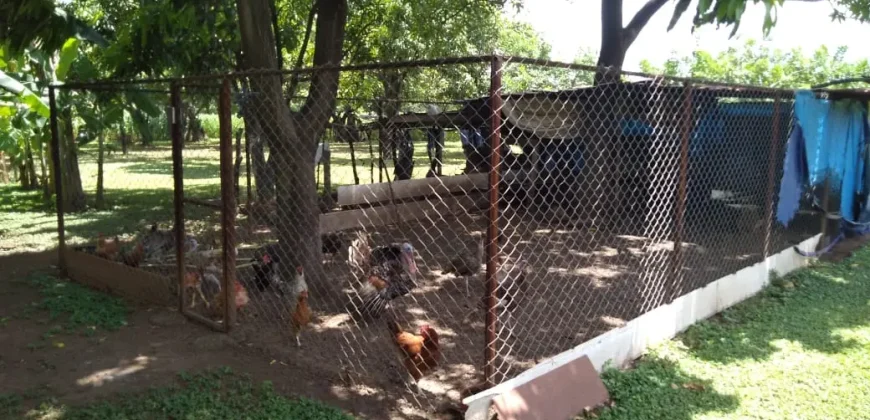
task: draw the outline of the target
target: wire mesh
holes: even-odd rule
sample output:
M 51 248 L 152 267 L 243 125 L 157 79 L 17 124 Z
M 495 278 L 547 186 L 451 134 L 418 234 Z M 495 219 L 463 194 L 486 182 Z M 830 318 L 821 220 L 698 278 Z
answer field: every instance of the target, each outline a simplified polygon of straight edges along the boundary
M 169 130 L 165 108 L 170 95 L 166 85 L 158 83 L 133 83 L 127 85 L 86 89 L 56 90 L 55 113 L 57 119 L 63 207 L 70 212 L 84 214 L 93 213 L 67 222 L 64 227 L 67 249 L 67 262 L 79 278 L 86 277 L 92 285 L 114 291 L 134 300 L 155 303 L 171 303 L 175 292 L 171 263 L 162 258 L 165 251 L 163 240 L 172 223 L 173 205 L 173 181 L 170 161 L 166 159 L 171 152 L 168 144 Z M 112 264 L 105 264 L 87 257 L 97 257 Z M 132 275 L 135 281 L 127 281 Z
M 423 415 L 489 385 L 503 382 L 540 362 L 814 234 L 818 223 L 808 206 L 788 230 L 771 221 L 794 100 L 790 92 L 637 75 L 517 58 L 487 58 L 363 66 L 342 69 L 311 69 L 298 73 L 255 72 L 162 82 L 161 104 L 169 104 L 163 127 L 168 137 L 143 150 L 141 159 L 154 159 L 135 177 L 138 184 L 159 176 L 162 207 L 146 208 L 148 222 L 115 230 L 146 229 L 155 220 L 159 230 L 145 235 L 161 239 L 163 273 L 180 293 L 181 310 L 218 329 L 230 330 L 251 346 L 324 375 L 359 395 L 381 394 L 406 413 Z M 176 154 L 175 221 L 172 210 L 173 146 Z M 328 92 L 338 82 L 338 98 Z

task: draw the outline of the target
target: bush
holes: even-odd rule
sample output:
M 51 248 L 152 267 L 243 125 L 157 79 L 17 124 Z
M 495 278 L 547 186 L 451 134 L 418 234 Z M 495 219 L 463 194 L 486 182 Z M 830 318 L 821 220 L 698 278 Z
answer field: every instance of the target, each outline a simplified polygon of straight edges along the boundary
M 203 113 L 198 116 L 206 136 L 210 139 L 219 139 L 219 119 L 217 114 L 205 114 Z M 244 120 L 234 115 L 232 121 L 233 133 L 240 128 L 244 128 Z

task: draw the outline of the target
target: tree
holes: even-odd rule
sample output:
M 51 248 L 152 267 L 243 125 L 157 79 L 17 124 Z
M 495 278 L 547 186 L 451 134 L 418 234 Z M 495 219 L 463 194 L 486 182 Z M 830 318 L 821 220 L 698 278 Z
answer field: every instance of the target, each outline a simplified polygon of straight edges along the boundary
M 317 280 L 323 279 L 319 227 L 319 214 L 315 187 L 313 158 L 317 144 L 335 107 L 339 73 L 334 70 L 322 70 L 311 74 L 308 92 L 301 109 L 295 112 L 285 105 L 281 76 L 265 76 L 251 77 L 250 84 L 255 94 L 251 99 L 258 110 L 256 117 L 260 124 L 271 129 L 264 132 L 275 166 L 282 175 L 276 179 L 276 208 L 281 209 L 280 220 L 275 227 L 281 249 L 289 261 L 279 267 L 286 278 L 292 278 L 293 267 L 300 265 Z M 275 35 L 272 29 L 271 3 L 267 0 L 250 0 L 238 3 L 238 15 L 244 64 L 247 69 L 278 69 Z M 314 25 L 314 42 L 313 63 L 316 67 L 341 65 L 347 13 L 347 0 L 320 0 L 315 3 L 317 13 Z
M 716 55 L 703 51 L 698 51 L 687 57 L 672 57 L 660 67 L 654 66 L 646 60 L 641 62 L 641 69 L 645 72 L 671 76 L 688 77 L 740 84 L 789 88 L 806 88 L 835 79 L 859 76 L 867 73 L 870 68 L 867 58 L 851 63 L 845 59 L 846 47 L 837 48 L 832 54 L 825 45 L 807 55 L 800 47 L 788 51 L 772 50 L 759 44 L 749 39 L 741 48 L 732 47 Z
M 598 65 L 604 67 L 611 67 L 617 70 L 623 66 L 626 53 L 641 31 L 655 14 L 666 4 L 669 0 L 648 0 L 625 26 L 623 20 L 623 0 L 602 0 L 602 40 Z M 694 10 L 693 23 L 695 27 L 710 24 L 732 26 L 731 36 L 735 35 L 747 5 L 763 4 L 766 9 L 762 30 L 765 37 L 775 25 L 777 8 L 783 6 L 786 0 L 699 0 Z M 828 0 L 832 7 L 831 19 L 842 20 L 849 17 L 865 22 L 870 20 L 870 0 Z M 676 4 L 668 29 L 671 30 L 691 5 L 692 0 L 675 0 Z M 791 0 L 789 1 L 816 2 L 823 0 Z M 603 72 L 596 76 L 599 81 L 606 76 Z M 617 72 L 608 72 L 611 78 L 616 77 Z

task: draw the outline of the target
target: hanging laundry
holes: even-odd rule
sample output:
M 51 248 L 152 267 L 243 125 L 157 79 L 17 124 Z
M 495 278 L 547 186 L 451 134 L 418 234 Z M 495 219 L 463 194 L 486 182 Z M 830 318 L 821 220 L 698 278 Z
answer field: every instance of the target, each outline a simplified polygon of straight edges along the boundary
M 820 185 L 829 175 L 831 180 L 830 186 L 841 194 L 840 211 L 844 219 L 851 222 L 855 220 L 854 209 L 856 195 L 861 194 L 864 190 L 863 180 L 864 166 L 864 148 L 866 140 L 866 109 L 863 104 L 852 100 L 832 101 L 816 98 L 812 91 L 805 90 L 796 92 L 794 105 L 796 124 L 788 143 L 783 177 L 780 189 L 780 198 L 777 210 L 777 220 L 785 225 L 795 216 L 803 184 Z M 805 162 L 805 167 L 800 167 L 800 161 Z
M 783 167 L 783 176 L 781 184 L 776 216 L 778 221 L 786 227 L 800 208 L 800 199 L 804 191 L 805 180 L 807 179 L 808 173 L 806 166 L 804 139 L 800 125 L 795 121 L 792 132 L 787 142 L 785 159 Z

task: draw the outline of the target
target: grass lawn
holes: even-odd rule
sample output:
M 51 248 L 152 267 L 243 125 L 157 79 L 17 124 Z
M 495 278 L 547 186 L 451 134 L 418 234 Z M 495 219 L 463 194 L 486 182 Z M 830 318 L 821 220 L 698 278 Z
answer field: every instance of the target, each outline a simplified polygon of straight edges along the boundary
M 100 211 L 92 209 L 84 213 L 67 215 L 65 219 L 69 242 L 94 241 L 99 232 L 109 235 L 136 234 L 153 222 L 171 223 L 173 215 L 172 205 L 173 189 L 171 150 L 168 143 L 159 143 L 147 149 L 133 148 L 127 156 L 117 152 L 105 158 L 104 179 L 107 209 Z M 57 245 L 57 220 L 53 203 L 43 203 L 41 191 L 23 191 L 15 185 L 0 185 L 0 254 L 49 249 Z M 184 152 L 184 171 L 185 193 L 189 198 L 214 199 L 219 198 L 219 153 L 216 140 L 211 140 L 189 145 Z M 332 143 L 332 181 L 334 186 L 355 184 L 349 148 L 346 144 Z M 93 204 L 97 180 L 96 150 L 94 145 L 86 145 L 80 152 L 80 170 L 84 188 L 89 204 Z M 444 175 L 460 174 L 465 163 L 457 133 L 448 131 L 444 153 Z M 373 177 L 371 171 L 372 158 L 368 151 L 368 143 L 356 145 L 357 170 L 361 185 L 378 180 L 376 160 Z M 414 178 L 423 178 L 428 170 L 426 143 L 422 136 L 416 136 Z M 217 220 L 215 213 L 202 207 L 187 205 L 186 210 L 188 219 L 192 221 Z M 240 182 L 244 185 L 245 175 L 243 166 Z
M 628 371 L 607 370 L 603 377 L 616 406 L 596 414 L 601 419 L 851 419 L 870 419 L 870 249 L 861 249 L 850 259 L 838 264 L 820 264 L 780 279 L 758 296 L 743 303 L 710 320 L 697 324 L 676 339 L 654 350 Z

